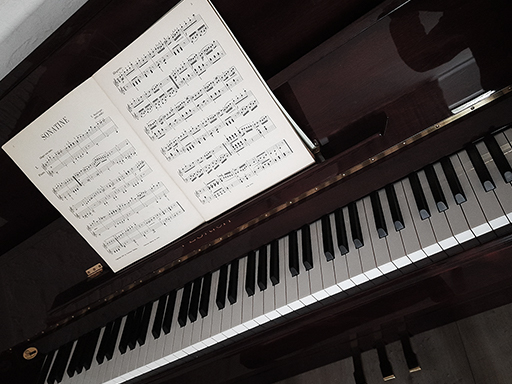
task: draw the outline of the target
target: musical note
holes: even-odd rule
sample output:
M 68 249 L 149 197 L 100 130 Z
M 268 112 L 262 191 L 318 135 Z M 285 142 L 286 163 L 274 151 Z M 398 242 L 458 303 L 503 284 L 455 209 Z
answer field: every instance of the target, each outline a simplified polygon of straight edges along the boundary
M 97 145 L 102 141 L 114 133 L 118 133 L 118 128 L 109 116 L 98 121 L 94 126 L 90 126 L 86 131 L 74 137 L 72 140 L 68 141 L 64 147 L 51 152 L 47 155 L 41 164 L 41 168 L 46 171 L 47 175 L 53 176 L 70 163 L 74 163 L 85 155 L 93 146 Z
M 182 53 L 187 45 L 196 43 L 200 37 L 205 36 L 209 28 L 200 15 L 192 15 L 187 20 L 172 31 L 169 35 L 165 36 L 154 45 L 151 49 L 135 60 L 117 71 L 113 80 L 115 86 L 121 94 L 125 94 L 132 87 L 138 89 L 138 87 L 143 80 L 156 72 L 164 72 L 163 68 L 172 57 L 177 56 Z
M 198 189 L 194 193 L 196 197 L 203 205 L 209 203 L 213 200 L 218 199 L 231 190 L 250 181 L 250 179 L 258 175 L 263 171 L 267 171 L 275 164 L 281 161 L 293 152 L 286 140 L 282 140 L 241 165 L 216 176 L 216 177 L 205 183 L 203 188 Z
M 225 56 L 225 52 L 218 42 L 215 41 L 203 47 L 197 54 L 191 55 L 187 60 L 182 62 L 171 70 L 169 75 L 154 84 L 146 91 L 131 100 L 125 107 L 136 120 L 140 119 L 153 110 L 162 108 L 166 103 L 169 98 L 175 96 L 179 89 L 183 87 L 199 76 L 203 75 L 213 64 Z M 139 76 L 141 79 L 148 76 L 148 73 L 154 71 L 154 66 L 150 65 L 149 67 L 143 70 Z M 141 63 L 138 67 L 142 68 L 145 65 Z M 196 97 L 201 95 L 195 95 Z
M 178 173 L 184 182 L 193 182 L 202 177 L 207 176 L 214 172 L 232 156 L 238 153 L 260 139 L 265 137 L 266 134 L 274 130 L 276 127 L 267 116 L 263 116 L 257 121 L 243 126 L 239 128 L 233 133 L 227 136 L 225 141 L 220 145 L 208 151 L 193 161 L 184 165 L 178 169 Z M 183 148 L 186 152 L 187 147 Z
M 158 213 L 139 223 L 133 223 L 123 230 L 106 239 L 103 243 L 103 247 L 111 254 L 115 254 L 128 246 L 128 244 L 133 243 L 138 244 L 139 239 L 143 239 L 149 241 L 152 234 L 159 228 L 170 224 L 178 216 L 185 212 L 182 206 L 177 201 L 164 208 L 160 209 Z
M 97 207 L 108 205 L 110 201 L 114 201 L 118 199 L 120 195 L 126 193 L 129 189 L 134 187 L 143 181 L 146 176 L 150 174 L 152 170 L 145 161 L 139 161 L 134 166 L 127 170 L 119 173 L 117 177 L 110 179 L 108 183 L 99 186 L 96 191 L 86 196 L 79 202 L 69 207 L 70 210 L 77 218 L 84 219 L 92 215 Z
M 72 197 L 83 186 L 87 184 L 116 164 L 121 164 L 136 155 L 136 150 L 127 139 L 124 141 L 105 152 L 98 155 L 88 164 L 68 178 L 54 186 L 52 190 L 55 195 L 61 200 L 65 200 Z
M 87 227 L 88 231 L 94 236 L 101 236 L 101 234 L 128 221 L 133 216 L 141 213 L 148 207 L 164 198 L 169 200 L 168 196 L 169 192 L 165 186 L 160 182 L 158 182 L 146 190 L 141 191 L 124 202 L 109 210 L 107 214 L 100 216 L 88 224 Z
M 214 100 L 207 91 L 207 87 L 205 86 L 192 94 L 187 96 L 170 107 L 168 111 L 157 118 L 148 122 L 144 128 L 145 132 L 151 140 L 155 141 L 165 136 L 168 132 L 172 130 L 209 104 Z M 215 119 L 215 115 L 222 119 L 225 125 L 237 118 L 246 115 L 257 107 L 258 103 L 251 91 L 244 91 L 231 100 L 220 110 L 215 114 L 208 117 L 201 122 L 201 126 L 206 127 L 210 125 L 209 121 Z M 234 105 L 236 109 L 231 116 L 229 110 Z M 224 86 L 224 92 L 229 89 Z M 223 75 L 215 77 L 220 79 Z

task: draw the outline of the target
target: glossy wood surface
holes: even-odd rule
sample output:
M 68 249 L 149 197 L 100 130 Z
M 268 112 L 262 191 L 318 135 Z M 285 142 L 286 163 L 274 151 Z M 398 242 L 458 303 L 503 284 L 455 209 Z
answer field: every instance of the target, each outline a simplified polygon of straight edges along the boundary
M 8 221 L 0 228 L 2 275 L 6 288 L 0 297 L 8 307 L 3 324 L 1 350 L 17 345 L 4 361 L 18 361 L 17 351 L 27 345 L 28 338 L 45 352 L 187 282 L 286 233 L 454 151 L 483 134 L 512 121 L 512 99 L 508 94 L 419 140 L 273 215 L 243 229 L 246 223 L 339 176 L 346 171 L 452 115 L 451 109 L 491 88 L 497 90 L 512 84 L 509 70 L 511 61 L 507 22 L 512 14 L 509 3 L 493 1 L 500 14 L 485 1 L 412 1 L 396 10 L 401 1 L 295 2 L 252 1 L 243 3 L 221 0 L 213 2 L 280 100 L 306 133 L 323 144 L 326 160 L 225 214 L 141 262 L 82 291 L 80 295 L 51 308 L 58 295 L 84 282 L 83 271 L 101 260 L 41 196 L 3 152 L 0 156 L 0 178 L 8 182 L 0 190 L 0 215 Z M 206 354 L 199 363 L 187 363 L 146 382 L 164 382 L 171 377 L 200 379 L 220 363 L 233 368 L 218 380 L 251 382 L 294 373 L 293 361 L 300 358 L 304 368 L 348 353 L 349 338 L 356 336 L 362 348 L 370 348 L 375 326 L 385 324 L 391 338 L 396 337 L 398 326 L 417 332 L 462 315 L 510 300 L 507 252 L 511 246 L 508 237 L 468 253 L 336 303 L 235 344 L 221 353 Z M 9 138 L 89 76 L 173 6 L 171 2 L 111 2 L 92 1 L 37 52 L 0 83 L 0 111 L 8 116 L 0 129 L 3 141 Z M 485 33 L 465 35 L 475 13 L 480 9 Z M 437 51 L 429 46 L 419 26 L 435 34 Z M 503 56 L 481 63 L 483 48 Z M 464 23 L 444 23 L 444 16 L 462 15 Z M 476 276 L 484 267 L 490 279 L 479 284 Z M 45 287 L 36 298 L 24 286 Z M 233 232 L 232 236 L 214 246 L 208 245 Z M 327 350 L 325 356 L 317 356 L 319 350 Z M 305 354 L 294 356 L 296 348 Z M 46 226 L 41 235 L 32 235 Z

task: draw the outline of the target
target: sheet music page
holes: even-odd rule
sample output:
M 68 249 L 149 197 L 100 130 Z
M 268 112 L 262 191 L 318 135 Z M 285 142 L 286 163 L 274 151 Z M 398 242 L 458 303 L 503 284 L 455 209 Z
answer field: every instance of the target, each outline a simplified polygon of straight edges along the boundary
M 113 270 L 117 271 L 160 248 L 199 225 L 203 219 L 133 131 L 93 79 L 89 79 L 69 94 L 10 141 L 3 148 L 45 196 L 94 248 Z
M 202 0 L 183 0 L 133 43 L 95 74 L 95 78 L 149 148 L 155 153 L 162 165 L 207 220 L 251 197 L 312 163 L 313 159 L 269 93 L 208 1 Z

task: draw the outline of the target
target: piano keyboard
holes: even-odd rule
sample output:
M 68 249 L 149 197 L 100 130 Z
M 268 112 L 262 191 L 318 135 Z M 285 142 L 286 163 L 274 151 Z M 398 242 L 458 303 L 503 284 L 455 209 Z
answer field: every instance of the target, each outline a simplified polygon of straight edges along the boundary
M 483 140 L 395 182 L 290 233 L 202 277 L 95 330 L 47 355 L 38 383 L 121 383 L 255 329 L 264 326 L 328 299 L 351 293 L 406 272 L 410 268 L 418 268 L 445 256 L 458 247 L 468 248 L 512 223 L 512 129 L 507 129 Z

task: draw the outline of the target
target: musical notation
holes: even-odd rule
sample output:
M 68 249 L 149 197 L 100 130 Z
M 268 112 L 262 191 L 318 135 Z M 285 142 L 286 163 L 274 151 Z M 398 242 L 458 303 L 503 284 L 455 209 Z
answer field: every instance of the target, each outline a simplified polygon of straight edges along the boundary
M 116 76 L 113 80 L 115 86 L 121 94 L 125 94 L 132 87 L 136 88 L 143 80 L 158 70 L 162 71 L 169 59 L 182 53 L 187 45 L 195 43 L 199 38 L 207 33 L 208 27 L 200 15 L 192 15 L 182 24 L 177 27 L 168 35 L 164 37 L 156 43 L 154 47 L 131 63 L 117 71 Z
M 197 190 L 194 193 L 196 197 L 203 205 L 221 197 L 235 188 L 242 185 L 249 183 L 251 178 L 270 168 L 294 152 L 285 140 L 282 140 L 241 165 L 223 173 L 206 183 L 204 187 Z
M 169 191 L 160 181 L 147 189 L 138 193 L 109 211 L 109 212 L 104 215 L 100 216 L 87 225 L 88 231 L 94 236 L 99 236 L 106 231 L 125 223 L 132 216 L 140 213 L 146 208 L 164 198 L 169 199 L 168 197 Z
M 210 174 L 215 171 L 231 157 L 249 146 L 276 128 L 268 116 L 263 116 L 258 121 L 250 123 L 239 128 L 234 132 L 227 136 L 225 142 L 211 150 L 206 152 L 196 160 L 185 165 L 178 169 L 178 173 L 185 183 L 194 181 Z
M 187 96 L 178 102 L 165 113 L 161 115 L 156 119 L 148 122 L 144 129 L 149 138 L 154 141 L 164 137 L 166 133 L 172 130 L 219 97 L 226 92 L 242 81 L 242 79 L 234 66 L 207 83 L 193 94 Z M 241 94 L 229 101 L 221 110 L 205 119 L 200 123 L 204 127 L 213 123 L 219 118 L 226 125 L 238 117 L 246 114 L 257 106 L 258 102 L 255 98 L 252 93 L 244 90 Z M 231 113 L 233 108 L 237 109 Z
M 94 213 L 96 208 L 108 205 L 110 201 L 114 201 L 118 199 L 119 195 L 126 193 L 129 188 L 133 188 L 143 181 L 146 176 L 150 174 L 153 171 L 145 161 L 138 161 L 136 165 L 125 171 L 119 173 L 117 177 L 109 180 L 109 182 L 104 185 L 100 185 L 97 190 L 83 198 L 80 202 L 69 207 L 70 211 L 79 219 L 85 219 Z
M 79 159 L 83 157 L 93 146 L 97 145 L 102 141 L 114 133 L 118 133 L 118 128 L 109 116 L 98 121 L 95 125 L 91 126 L 84 132 L 76 136 L 71 140 L 67 142 L 63 148 L 50 152 L 40 166 L 50 176 L 52 176 L 71 163 L 75 163 Z
M 121 164 L 136 155 L 136 151 L 128 139 L 113 147 L 113 148 L 98 155 L 88 164 L 68 178 L 54 186 L 52 190 L 56 197 L 63 201 L 70 198 L 79 191 L 81 187 L 87 184 L 116 164 Z
M 103 242 L 103 246 L 108 253 L 114 254 L 127 247 L 131 243 L 138 244 L 139 239 L 144 239 L 149 240 L 150 235 L 155 233 L 160 227 L 168 225 L 177 217 L 185 212 L 182 206 L 176 201 L 168 206 L 159 210 L 159 212 L 145 220 L 139 223 L 133 223 L 125 229 L 108 238 Z
M 142 118 L 153 110 L 159 109 L 167 103 L 168 99 L 176 95 L 179 89 L 188 84 L 196 78 L 204 74 L 215 63 L 225 56 L 225 52 L 217 41 L 213 41 L 205 46 L 197 53 L 192 54 L 187 59 L 171 70 L 169 75 L 152 86 L 147 91 L 131 100 L 126 107 L 132 116 L 137 120 Z M 141 74 L 138 82 L 141 82 L 145 75 Z

